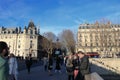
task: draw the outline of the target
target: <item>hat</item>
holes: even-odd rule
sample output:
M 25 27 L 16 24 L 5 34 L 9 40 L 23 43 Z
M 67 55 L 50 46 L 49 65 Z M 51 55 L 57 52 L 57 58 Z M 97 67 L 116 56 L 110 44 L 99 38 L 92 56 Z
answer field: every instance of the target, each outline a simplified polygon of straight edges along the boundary
M 78 54 L 85 54 L 81 51 L 78 51 Z

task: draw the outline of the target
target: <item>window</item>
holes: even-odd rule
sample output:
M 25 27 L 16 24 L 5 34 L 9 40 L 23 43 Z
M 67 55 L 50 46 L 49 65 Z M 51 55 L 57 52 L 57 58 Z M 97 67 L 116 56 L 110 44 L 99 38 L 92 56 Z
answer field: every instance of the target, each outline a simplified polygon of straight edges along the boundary
M 18 45 L 18 48 L 20 48 L 20 45 Z
M 81 33 L 80 36 L 81 37 L 82 37 Z
M 32 44 L 30 44 L 30 48 L 32 48 Z
M 4 34 L 6 34 L 6 31 L 4 31 Z
M 32 43 L 32 39 L 30 42 L 30 47 L 31 49 L 33 44 Z
M 33 39 L 33 36 L 30 36 L 30 39 Z
M 33 34 L 33 32 L 34 31 L 30 30 L 30 34 Z
M 91 48 L 93 46 L 92 42 L 91 44 Z
M 96 43 L 96 46 L 98 46 L 98 43 Z
M 8 34 L 10 34 L 10 31 L 8 31 Z
M 11 32 L 14 34 L 15 32 L 16 31 Z
M 112 51 L 111 47 L 110 50 L 111 51 Z

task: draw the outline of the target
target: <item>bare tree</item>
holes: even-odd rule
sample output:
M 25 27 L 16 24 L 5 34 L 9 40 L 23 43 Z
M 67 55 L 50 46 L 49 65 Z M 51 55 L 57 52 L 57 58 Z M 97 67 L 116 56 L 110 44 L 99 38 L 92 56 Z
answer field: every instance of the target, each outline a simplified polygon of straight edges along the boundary
M 75 52 L 75 48 L 76 42 L 74 37 L 75 37 L 74 33 L 70 30 L 68 28 L 67 30 L 63 30 L 59 35 L 60 42 L 62 43 L 63 47 L 65 47 L 70 51 L 73 53 Z
M 56 35 L 54 33 L 50 32 L 47 32 L 43 34 L 43 38 L 41 44 L 42 42 L 42 46 L 45 51 L 47 51 L 48 54 L 52 54 L 52 51 L 54 47 L 54 42 L 56 38 Z
M 54 42 L 56 39 L 56 35 L 54 33 L 50 32 L 47 32 L 43 33 L 43 36 L 45 37 L 50 41 Z
M 103 55 L 101 56 L 107 56 L 108 57 L 112 56 L 112 55 L 111 51 L 114 46 L 115 42 L 115 37 L 114 39 L 115 35 L 115 31 L 113 31 L 113 27 L 112 29 L 111 24 L 109 20 L 107 20 L 103 19 L 102 21 L 98 22 L 96 22 L 95 26 L 96 32 L 94 33 L 98 35 L 97 41 L 99 42 L 99 48 L 100 50 L 98 51 L 102 52 Z

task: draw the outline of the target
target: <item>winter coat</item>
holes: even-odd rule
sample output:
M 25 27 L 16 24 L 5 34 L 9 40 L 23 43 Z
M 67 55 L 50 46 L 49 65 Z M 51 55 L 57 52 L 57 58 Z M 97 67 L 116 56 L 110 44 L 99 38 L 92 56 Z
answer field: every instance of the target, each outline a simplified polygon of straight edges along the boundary
M 90 73 L 90 71 L 89 60 L 87 56 L 84 56 L 83 59 L 82 57 L 80 62 L 78 75 L 77 75 L 75 80 L 84 80 L 85 76 L 86 75 Z
M 18 73 L 18 65 L 17 61 L 15 57 L 11 57 L 10 59 L 9 57 L 9 63 L 8 61 L 9 65 L 9 74 L 12 74 L 17 75 Z
M 70 59 L 68 58 L 66 62 L 66 68 L 68 75 L 73 75 L 74 68 L 73 67 L 72 59 Z
M 9 69 L 9 68 L 7 60 L 6 60 L 0 56 L 0 80 L 8 80 L 9 72 L 8 73 Z
M 48 65 L 48 61 L 47 57 L 45 57 L 44 56 L 43 61 L 44 64 L 42 65 L 47 66 Z

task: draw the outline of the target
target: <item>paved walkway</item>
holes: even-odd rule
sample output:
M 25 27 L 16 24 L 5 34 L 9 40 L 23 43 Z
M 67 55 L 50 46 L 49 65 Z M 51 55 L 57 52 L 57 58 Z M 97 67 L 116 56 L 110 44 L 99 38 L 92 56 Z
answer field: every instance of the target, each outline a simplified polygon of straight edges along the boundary
M 63 66 L 62 67 L 62 73 L 57 73 L 59 72 L 55 73 L 56 72 L 52 71 L 53 75 L 51 76 L 47 73 L 49 72 L 45 72 L 43 66 L 37 66 L 39 67 L 35 67 L 31 69 L 31 73 L 29 74 L 28 75 L 27 70 L 20 71 L 19 74 L 19 80 L 67 80 L 67 75 Z
M 27 70 L 20 71 L 19 74 L 19 80 L 67 80 L 67 75 L 65 69 L 64 65 L 63 67 L 62 65 L 62 69 L 61 67 L 62 71 L 61 69 L 62 73 L 55 73 L 54 70 L 52 71 L 53 75 L 51 76 L 49 76 L 48 72 L 44 71 L 44 69 L 42 65 L 40 66 L 38 66 L 31 69 L 31 73 L 29 74 L 28 75 Z M 93 72 L 97 72 L 100 76 L 100 74 L 103 75 L 107 75 L 114 73 L 109 70 L 107 70 L 99 66 L 92 64 L 91 67 L 91 71 Z M 120 80 L 120 79 L 117 75 L 117 77 L 113 76 L 113 78 L 111 78 L 111 80 Z M 107 77 L 109 78 L 104 80 L 110 80 L 110 78 L 110 76 L 105 77 L 108 78 Z M 102 76 L 103 77 L 104 79 L 104 76 Z

